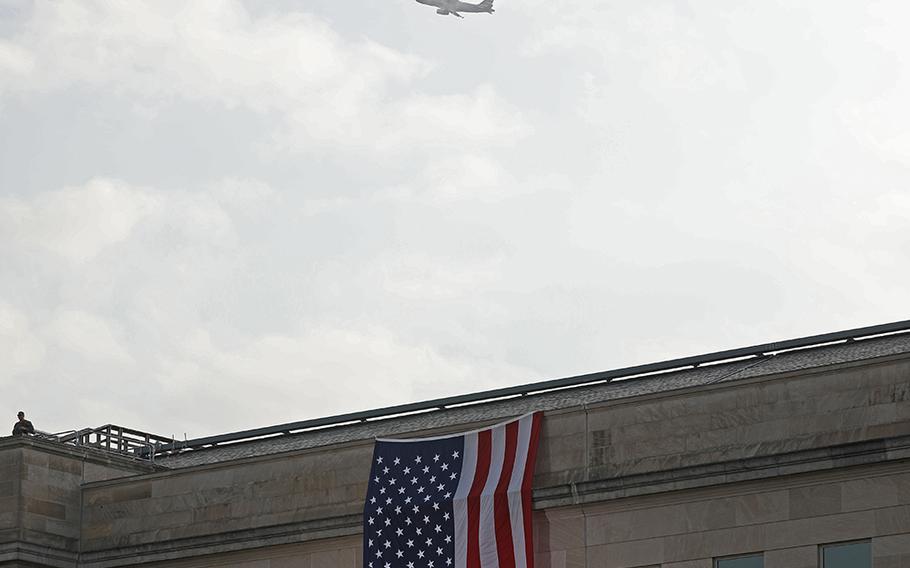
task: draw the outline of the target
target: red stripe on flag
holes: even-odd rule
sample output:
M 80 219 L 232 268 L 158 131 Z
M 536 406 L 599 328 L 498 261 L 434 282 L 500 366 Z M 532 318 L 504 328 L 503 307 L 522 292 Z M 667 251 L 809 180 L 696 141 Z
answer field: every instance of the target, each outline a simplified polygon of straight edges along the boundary
M 542 416 L 542 412 L 534 412 L 533 417 L 531 435 L 521 492 L 523 497 L 523 518 L 525 529 L 525 536 L 526 558 L 527 568 L 534 568 L 533 532 L 531 504 L 531 491 L 532 481 L 535 465 L 540 429 L 540 424 Z
M 515 462 L 518 437 L 519 422 L 515 421 L 506 425 L 505 432 L 505 441 L 504 460 L 499 481 L 494 496 L 495 534 L 496 538 L 499 568 L 515 568 L 515 564 L 508 497 L 508 488 Z
M 491 430 L 478 431 L 477 442 L 477 460 L 473 482 L 467 500 L 468 524 L 468 533 L 467 568 L 481 568 L 479 545 L 480 537 L 479 531 L 480 517 L 480 498 L 490 469 L 492 437 Z

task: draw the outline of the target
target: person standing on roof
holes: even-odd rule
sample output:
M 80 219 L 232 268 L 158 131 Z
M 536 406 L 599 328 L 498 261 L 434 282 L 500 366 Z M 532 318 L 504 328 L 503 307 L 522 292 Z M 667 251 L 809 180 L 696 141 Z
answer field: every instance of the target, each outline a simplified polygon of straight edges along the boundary
M 14 425 L 12 432 L 13 435 L 33 435 L 35 431 L 33 424 L 28 420 L 25 419 L 25 413 L 22 411 L 18 411 L 18 421 Z

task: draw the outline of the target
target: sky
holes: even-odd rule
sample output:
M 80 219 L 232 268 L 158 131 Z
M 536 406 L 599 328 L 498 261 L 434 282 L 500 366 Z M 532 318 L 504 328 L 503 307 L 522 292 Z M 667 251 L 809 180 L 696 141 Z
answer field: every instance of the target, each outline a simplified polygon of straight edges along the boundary
M 24 409 L 39 429 L 54 432 L 112 423 L 173 437 L 194 437 L 453 395 L 910 318 L 910 104 L 910 4 L 904 1 L 495 0 L 496 13 L 445 17 L 411 0 L 157 0 L 145 2 L 0 0 L 0 418 Z

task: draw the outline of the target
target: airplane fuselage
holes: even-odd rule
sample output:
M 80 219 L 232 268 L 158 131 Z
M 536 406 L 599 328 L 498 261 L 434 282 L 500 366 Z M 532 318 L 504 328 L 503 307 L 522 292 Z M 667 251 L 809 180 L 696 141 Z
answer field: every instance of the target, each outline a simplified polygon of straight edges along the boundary
M 437 8 L 437 13 L 444 15 L 452 14 L 457 16 L 459 12 L 476 13 L 491 13 L 494 11 L 492 7 L 492 1 L 486 0 L 478 4 L 473 4 L 457 0 L 415 0 L 419 3 Z

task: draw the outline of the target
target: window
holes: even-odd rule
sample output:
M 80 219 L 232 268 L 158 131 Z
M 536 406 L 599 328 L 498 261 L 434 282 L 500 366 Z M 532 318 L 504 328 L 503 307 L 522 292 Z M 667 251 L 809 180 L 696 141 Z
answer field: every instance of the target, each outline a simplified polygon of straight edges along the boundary
M 871 545 L 869 541 L 862 541 L 860 542 L 855 542 L 826 545 L 822 546 L 820 552 L 822 568 L 871 568 Z
M 763 568 L 763 554 L 753 554 L 751 555 L 731 557 L 716 559 L 714 564 L 715 568 Z

